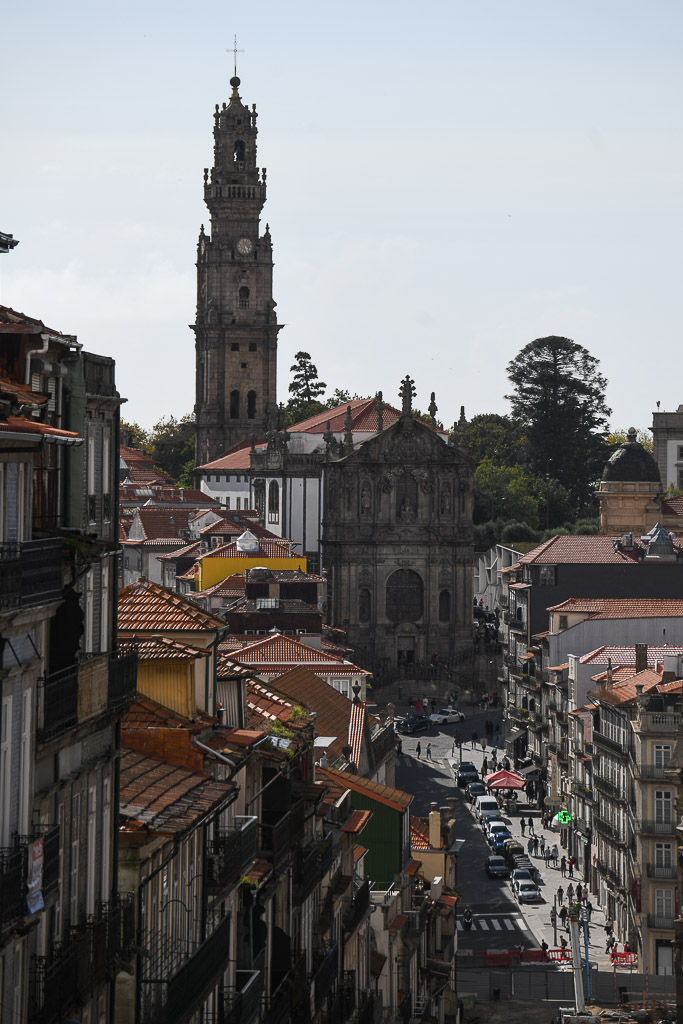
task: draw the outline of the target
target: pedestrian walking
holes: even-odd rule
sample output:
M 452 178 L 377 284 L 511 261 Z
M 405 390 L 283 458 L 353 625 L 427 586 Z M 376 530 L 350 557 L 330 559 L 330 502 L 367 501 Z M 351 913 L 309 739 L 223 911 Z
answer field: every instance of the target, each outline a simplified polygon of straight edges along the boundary
M 534 837 L 533 844 L 533 852 L 535 857 L 538 857 L 539 853 L 539 841 L 538 837 Z
M 402 739 L 398 736 L 397 743 L 397 755 L 402 755 Z
M 494 765 L 496 764 L 497 754 L 497 747 L 492 748 L 492 761 Z
M 488 760 L 486 756 L 485 756 L 482 763 L 483 774 L 489 773 L 488 772 Z
M 567 947 L 567 940 L 562 936 L 560 937 L 560 942 L 561 950 L 563 950 L 564 951 Z
M 545 856 L 546 841 L 544 836 L 541 836 L 540 840 L 540 844 L 541 856 Z
M 548 958 L 548 951 L 549 947 L 544 938 L 541 943 L 542 959 L 547 960 Z
M 485 737 L 482 737 L 481 742 L 481 747 L 483 753 L 486 750 L 487 742 Z
M 526 825 L 525 820 L 522 816 L 521 821 L 521 829 L 522 837 L 526 836 L 525 835 L 525 831 Z
M 550 867 L 549 866 L 549 862 L 551 858 L 551 850 L 550 846 L 547 846 L 544 851 L 544 856 L 546 868 Z
M 557 890 L 557 896 L 558 902 L 561 906 L 562 905 L 564 897 L 564 890 L 562 886 L 560 885 Z
M 474 749 L 476 745 L 478 739 L 478 735 L 476 731 L 477 730 L 473 730 L 471 736 L 471 743 L 472 749 Z
M 593 909 L 594 909 L 591 901 L 587 900 L 586 905 L 586 907 L 588 918 L 589 923 L 591 920 Z
M 578 903 L 582 902 L 584 891 L 579 881 L 576 888 L 576 899 Z
M 611 919 L 607 919 L 604 924 L 604 928 L 607 938 L 611 935 L 613 931 L 613 923 Z
M 568 915 L 567 907 L 563 905 L 561 908 L 559 916 L 561 921 L 562 927 L 565 928 Z
M 555 868 L 557 865 L 559 854 L 557 844 L 554 844 L 552 852 L 552 857 Z
M 566 877 L 566 857 L 563 855 L 560 862 L 560 868 L 562 877 Z
M 573 878 L 574 859 L 573 856 L 570 856 L 568 862 L 568 868 L 569 878 Z
M 427 743 L 426 752 L 426 759 L 431 760 L 432 758 L 431 747 L 431 743 L 429 742 Z
M 418 760 L 421 756 L 421 744 L 418 740 L 416 747 L 416 753 Z
M 530 832 L 534 832 L 534 824 L 533 820 L 531 816 L 529 816 L 528 821 L 528 827 Z
M 573 900 L 574 894 L 574 888 L 570 881 L 566 891 L 568 901 L 570 904 Z
M 532 837 L 529 837 L 527 847 L 528 854 L 531 858 L 533 851 L 534 845 L 534 841 Z
M 615 946 L 615 941 L 614 936 L 610 933 L 607 937 L 606 942 L 605 954 L 611 954 L 614 946 Z
M 503 762 L 503 764 L 504 770 L 509 771 L 511 766 L 511 764 L 508 757 L 506 756 Z

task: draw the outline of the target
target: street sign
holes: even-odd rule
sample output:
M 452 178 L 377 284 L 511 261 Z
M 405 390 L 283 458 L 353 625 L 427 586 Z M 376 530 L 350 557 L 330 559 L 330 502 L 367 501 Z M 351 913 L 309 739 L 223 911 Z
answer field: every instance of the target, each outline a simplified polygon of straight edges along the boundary
M 545 806 L 550 807 L 560 807 L 562 802 L 560 798 L 551 796 L 546 796 L 544 800 Z

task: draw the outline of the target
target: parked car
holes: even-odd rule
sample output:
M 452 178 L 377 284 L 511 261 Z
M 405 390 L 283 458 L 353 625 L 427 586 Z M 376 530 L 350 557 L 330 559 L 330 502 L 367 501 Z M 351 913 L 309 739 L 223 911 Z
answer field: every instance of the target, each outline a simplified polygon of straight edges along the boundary
M 520 880 L 513 889 L 517 898 L 520 903 L 540 902 L 542 898 L 539 888 L 532 881 Z
M 527 869 L 519 868 L 515 868 L 512 872 L 512 885 L 514 890 L 515 883 L 523 881 L 533 881 L 531 874 Z
M 508 843 L 506 850 L 506 858 L 511 869 L 515 869 L 515 859 L 517 856 L 524 855 L 525 851 L 521 843 L 517 842 Z
M 480 796 L 486 795 L 487 790 L 484 784 L 479 781 L 470 783 L 467 787 L 466 794 L 471 804 Z
M 447 707 L 431 714 L 430 717 L 431 721 L 438 725 L 451 724 L 465 721 L 465 715 L 456 709 L 451 707 Z
M 398 723 L 397 728 L 398 731 L 405 734 L 413 734 L 426 729 L 430 728 L 432 724 L 429 717 L 421 713 L 412 713 Z
M 509 869 L 503 857 L 499 855 L 491 855 L 486 859 L 485 868 L 490 878 L 509 878 Z
M 491 846 L 493 851 L 497 854 L 502 856 L 504 854 L 506 841 L 510 838 L 510 834 L 506 829 L 503 831 L 499 831 L 492 837 Z
M 479 780 L 479 774 L 474 764 L 470 762 L 464 762 L 455 768 L 455 777 L 458 788 L 464 788 L 473 782 Z
M 488 795 L 478 797 L 475 803 L 475 815 L 480 822 L 489 813 L 494 812 L 499 813 L 499 807 L 498 802 L 495 797 Z
M 488 843 L 492 844 L 496 835 L 500 833 L 505 833 L 507 838 L 510 834 L 508 828 L 502 820 L 494 820 L 487 823 L 485 830 L 486 838 Z

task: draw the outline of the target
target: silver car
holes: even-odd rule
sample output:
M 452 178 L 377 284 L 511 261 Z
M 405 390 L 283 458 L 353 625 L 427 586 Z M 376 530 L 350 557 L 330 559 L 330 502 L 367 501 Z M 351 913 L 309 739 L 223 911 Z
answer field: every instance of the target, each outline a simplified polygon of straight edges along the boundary
M 514 887 L 515 895 L 520 903 L 540 902 L 542 898 L 540 891 L 533 882 L 525 880 L 520 880 L 515 883 Z

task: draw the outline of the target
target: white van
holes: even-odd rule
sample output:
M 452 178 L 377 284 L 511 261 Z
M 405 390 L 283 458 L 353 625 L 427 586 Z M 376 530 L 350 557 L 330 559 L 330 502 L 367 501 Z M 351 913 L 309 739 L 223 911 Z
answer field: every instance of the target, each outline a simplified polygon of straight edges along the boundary
M 489 795 L 485 795 L 478 797 L 475 806 L 475 814 L 478 821 L 481 821 L 482 817 L 486 814 L 499 811 L 498 803 L 496 799 Z

